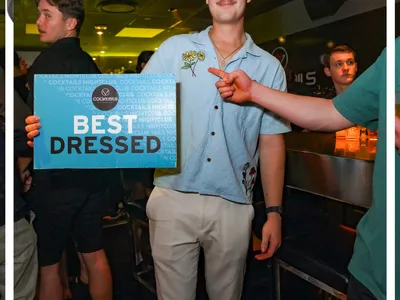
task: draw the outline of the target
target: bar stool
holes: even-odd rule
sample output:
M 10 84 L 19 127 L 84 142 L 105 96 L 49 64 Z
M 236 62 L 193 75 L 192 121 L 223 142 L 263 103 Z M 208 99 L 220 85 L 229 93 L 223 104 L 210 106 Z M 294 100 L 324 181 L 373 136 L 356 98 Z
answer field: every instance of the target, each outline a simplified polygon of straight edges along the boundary
M 149 238 L 149 225 L 146 210 L 147 199 L 141 199 L 139 200 L 135 200 L 126 204 L 126 209 L 130 215 L 131 221 L 130 225 L 132 230 L 132 238 L 133 268 L 133 275 L 135 279 L 154 294 L 156 294 L 154 270 Z M 142 255 L 141 260 L 138 256 L 138 254 Z

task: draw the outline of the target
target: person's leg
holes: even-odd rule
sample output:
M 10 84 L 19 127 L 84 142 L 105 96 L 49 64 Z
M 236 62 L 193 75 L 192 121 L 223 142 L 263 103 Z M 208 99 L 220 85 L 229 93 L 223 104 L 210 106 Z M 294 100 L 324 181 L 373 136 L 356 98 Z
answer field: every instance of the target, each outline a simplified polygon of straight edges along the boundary
M 204 205 L 205 215 L 204 235 L 200 238 L 203 246 L 205 255 L 205 272 L 207 292 L 210 300 L 217 300 L 224 299 L 237 300 L 241 299 L 246 266 L 246 262 L 251 232 L 252 220 L 254 216 L 254 211 L 252 205 L 237 204 L 218 197 L 212 197 L 207 197 Z
M 83 265 L 81 261 L 81 267 L 84 265 L 87 269 L 89 289 L 91 296 L 93 300 L 112 300 L 112 284 L 111 273 L 107 258 L 103 248 L 103 223 L 102 218 L 105 206 L 108 202 L 110 197 L 108 191 L 102 191 L 100 192 L 92 192 L 82 193 L 82 197 L 86 197 L 86 201 L 84 205 L 75 217 L 73 224 L 73 230 L 74 236 L 77 246 L 78 253 L 82 254 Z
M 62 258 L 62 254 L 65 248 L 73 217 L 80 205 L 77 190 L 74 188 L 49 188 L 43 184 L 37 184 L 33 197 L 34 205 L 33 205 L 36 218 L 34 224 L 37 234 L 38 244 L 38 254 L 40 269 L 39 295 L 38 300 L 63 300 L 63 288 L 60 273 L 60 262 Z
M 35 297 L 37 284 L 38 268 L 38 262 L 36 242 L 36 234 L 32 225 L 26 219 L 22 219 L 14 223 L 14 300 L 33 300 Z
M 197 272 L 200 246 L 199 245 L 198 239 L 201 228 L 201 220 L 202 202 L 199 195 L 182 193 L 156 187 L 153 191 L 148 201 L 146 209 L 149 220 L 150 241 L 154 263 L 157 288 L 157 295 L 159 300 L 195 300 L 196 294 Z
M 78 258 L 79 258 L 80 266 L 80 281 L 85 284 L 88 284 L 89 281 L 88 276 L 88 271 L 85 262 L 81 253 L 79 252 L 77 252 Z
M 72 295 L 69 285 L 69 281 L 67 263 L 67 255 L 66 250 L 64 250 L 62 256 L 62 258 L 60 264 L 60 274 L 63 290 L 63 299 L 69 299 L 73 296 Z
M 82 253 L 82 257 L 87 267 L 88 271 L 88 281 L 89 289 L 91 296 L 92 300 L 111 300 L 113 296 L 112 289 L 112 282 L 111 273 L 107 258 L 104 250 L 102 249 L 97 251 L 88 253 Z
M 349 280 L 348 287 L 347 299 L 350 300 L 376 300 L 376 297 L 360 282 L 353 276 L 351 275 Z

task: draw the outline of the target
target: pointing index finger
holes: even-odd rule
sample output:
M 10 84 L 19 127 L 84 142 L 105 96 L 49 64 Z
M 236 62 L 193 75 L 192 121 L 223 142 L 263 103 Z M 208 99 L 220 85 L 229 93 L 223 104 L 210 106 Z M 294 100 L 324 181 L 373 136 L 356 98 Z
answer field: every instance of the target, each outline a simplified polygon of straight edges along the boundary
M 213 74 L 221 78 L 222 79 L 226 78 L 228 77 L 228 73 L 225 72 L 219 69 L 213 68 L 209 68 L 208 71 Z

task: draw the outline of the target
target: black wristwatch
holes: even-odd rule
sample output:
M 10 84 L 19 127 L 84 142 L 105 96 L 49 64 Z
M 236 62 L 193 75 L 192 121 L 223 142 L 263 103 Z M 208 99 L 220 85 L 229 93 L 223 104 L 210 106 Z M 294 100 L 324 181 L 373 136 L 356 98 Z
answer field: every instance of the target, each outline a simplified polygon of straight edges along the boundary
M 266 207 L 265 209 L 265 213 L 267 216 L 269 212 L 270 213 L 272 212 L 279 213 L 282 217 L 283 211 L 283 207 L 281 206 L 269 206 L 271 207 Z

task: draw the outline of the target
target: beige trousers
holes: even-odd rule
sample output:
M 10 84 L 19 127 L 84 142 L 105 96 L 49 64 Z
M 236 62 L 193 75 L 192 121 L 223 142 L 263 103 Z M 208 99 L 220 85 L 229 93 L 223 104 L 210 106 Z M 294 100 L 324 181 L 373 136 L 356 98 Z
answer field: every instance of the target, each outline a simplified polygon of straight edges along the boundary
M 157 287 L 157 295 L 159 300 L 194 300 L 196 296 L 197 270 L 200 247 L 203 247 L 205 256 L 205 273 L 207 292 L 210 300 L 239 300 L 241 296 L 246 264 L 246 260 L 250 237 L 252 220 L 254 216 L 254 211 L 252 205 L 242 205 L 217 197 L 207 196 L 191 193 L 184 193 L 156 187 L 151 195 L 146 208 L 150 227 L 150 240 L 154 262 Z

